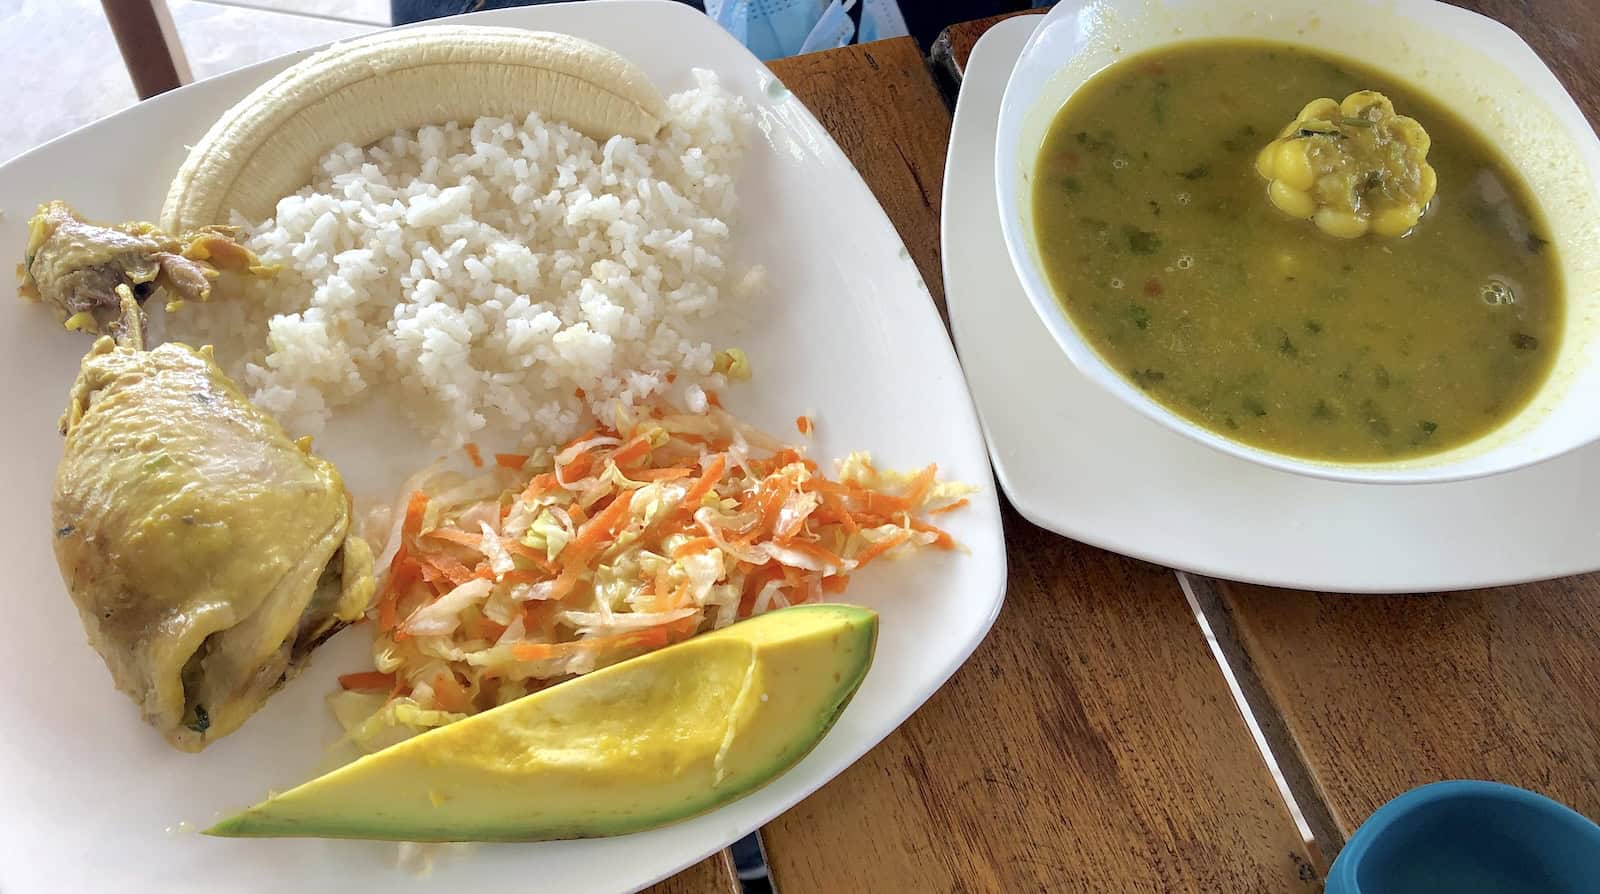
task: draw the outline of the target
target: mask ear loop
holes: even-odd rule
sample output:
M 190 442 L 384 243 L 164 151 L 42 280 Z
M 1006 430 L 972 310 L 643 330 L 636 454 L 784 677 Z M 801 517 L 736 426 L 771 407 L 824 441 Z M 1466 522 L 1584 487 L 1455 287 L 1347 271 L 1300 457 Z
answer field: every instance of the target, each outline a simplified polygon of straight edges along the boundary
M 861 30 L 865 0 L 845 0 L 844 12 L 850 19 L 854 26 L 850 43 L 853 44 L 858 43 Z

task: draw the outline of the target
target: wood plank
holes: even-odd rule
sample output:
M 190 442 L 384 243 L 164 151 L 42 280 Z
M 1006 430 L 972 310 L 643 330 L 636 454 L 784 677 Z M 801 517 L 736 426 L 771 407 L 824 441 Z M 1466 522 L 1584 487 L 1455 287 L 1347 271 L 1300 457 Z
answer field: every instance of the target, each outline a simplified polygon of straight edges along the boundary
M 777 889 L 785 894 L 841 891 L 1160 891 L 1317 890 L 1316 874 L 1171 573 L 1076 543 L 1031 526 L 1006 510 L 1010 584 L 1004 611 L 979 651 L 929 703 L 853 768 L 762 830 Z M 885 206 L 933 287 L 937 280 L 938 195 L 950 121 L 914 44 L 904 39 L 773 63 L 772 68 L 831 131 Z
M 1600 576 L 1589 576 L 1507 588 L 1425 596 L 1359 597 L 1307 593 L 1233 584 L 1223 585 L 1223 599 L 1252 670 L 1281 718 L 1340 834 L 1346 837 L 1378 806 L 1411 787 L 1443 778 L 1480 778 L 1502 781 L 1540 791 L 1592 817 L 1600 817 L 1600 705 L 1595 692 L 1600 666 Z
M 1447 0 L 1455 5 L 1481 13 L 1510 27 L 1530 45 L 1554 72 L 1584 111 L 1592 125 L 1600 128 L 1600 67 L 1594 64 L 1595 53 L 1600 50 L 1600 11 L 1592 0 Z
M 1042 15 L 1048 10 L 1033 10 L 1000 15 L 954 24 L 944 30 L 930 51 L 930 58 L 936 71 L 951 83 L 958 87 L 967 62 L 976 43 L 995 24 L 1018 15 Z
M 741 889 L 729 853 L 725 850 L 645 890 L 644 894 L 740 894 Z
M 851 890 L 874 891 L 1315 891 L 1316 873 L 1169 571 L 1077 544 L 1036 528 L 1007 511 L 1011 584 L 1002 616 L 975 656 L 908 723 L 846 773 L 763 830 L 774 878 L 782 894 Z
M 1470 777 L 1500 780 L 1541 791 L 1591 816 L 1600 816 L 1600 702 L 1593 697 L 1600 664 L 1600 573 L 1524 586 L 1429 596 L 1365 597 L 1304 593 L 1235 584 L 1220 584 L 1219 612 L 1211 618 L 1258 717 L 1314 830 L 1331 855 L 1375 808 L 1409 788 L 1437 779 Z M 1458 5 L 1492 16 L 1516 31 L 1545 59 L 1592 122 L 1600 125 L 1600 71 L 1589 63 L 1600 50 L 1600 23 L 1589 0 L 1456 0 Z

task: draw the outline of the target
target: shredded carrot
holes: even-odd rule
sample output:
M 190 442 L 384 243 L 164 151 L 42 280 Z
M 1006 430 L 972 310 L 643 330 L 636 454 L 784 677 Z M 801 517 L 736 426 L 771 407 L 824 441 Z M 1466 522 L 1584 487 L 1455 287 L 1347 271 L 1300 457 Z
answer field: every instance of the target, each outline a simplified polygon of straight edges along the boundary
M 530 458 L 528 455 L 522 454 L 496 453 L 494 456 L 496 464 L 501 467 L 513 470 L 521 470 Z
M 449 578 L 441 569 L 424 562 L 420 564 L 420 570 L 423 581 L 431 587 L 436 592 L 444 592 L 450 590 L 453 585 Z
M 631 479 L 643 481 L 667 481 L 690 477 L 692 474 L 691 470 L 678 467 L 671 468 L 645 469 L 630 473 Z
M 569 481 L 584 477 L 592 467 L 593 457 L 590 451 L 580 452 L 572 461 L 558 469 L 560 478 Z
M 698 620 L 693 616 L 664 624 L 629 632 L 560 643 L 544 643 L 522 642 L 512 646 L 512 657 L 519 661 L 537 661 L 566 657 L 583 652 L 605 652 L 621 647 L 649 652 L 691 635 L 698 626 Z
M 501 576 L 501 581 L 510 584 L 535 584 L 550 579 L 550 573 L 542 568 L 538 570 L 526 570 L 518 569 L 508 572 Z
M 795 423 L 797 430 L 803 435 L 809 435 L 813 427 L 812 422 L 809 417 L 802 415 L 796 418 Z
M 717 482 L 722 478 L 727 466 L 726 454 L 717 454 L 706 464 L 704 472 L 701 477 L 684 495 L 681 506 L 686 508 L 691 515 L 706 495 L 710 493 Z
M 475 613 L 470 613 L 463 620 L 462 627 L 470 637 L 493 643 L 505 632 L 506 627 Z
M 820 585 L 822 591 L 827 593 L 836 594 L 844 592 L 849 583 L 850 575 L 832 575 L 822 578 Z
M 651 450 L 650 440 L 646 437 L 641 436 L 635 438 L 614 452 L 610 458 L 615 465 L 620 468 L 648 456 Z
M 586 558 L 613 538 L 618 525 L 626 515 L 635 491 L 621 490 L 611 502 L 584 525 L 558 558 L 564 562 Z
M 542 495 L 557 486 L 556 476 L 552 473 L 542 473 L 532 478 L 522 493 L 522 500 L 531 501 Z
M 772 457 L 773 468 L 775 469 L 797 463 L 805 464 L 809 469 L 815 470 L 816 464 L 808 461 L 795 449 L 786 447 L 778 450 Z
M 373 690 L 387 690 L 395 685 L 395 675 L 391 673 L 384 673 L 376 671 L 363 672 L 346 674 L 338 676 L 338 681 L 343 689 L 364 691 Z
M 763 488 L 766 492 L 760 503 L 762 514 L 760 525 L 761 529 L 769 532 L 775 529 L 781 511 L 785 503 L 793 492 L 794 486 L 793 480 L 787 476 L 775 475 L 763 482 Z
M 667 563 L 663 562 L 658 564 L 653 582 L 646 585 L 652 591 L 652 605 L 657 612 L 667 608 L 666 603 L 671 590 L 670 581 L 670 567 Z
M 538 643 L 526 642 L 518 643 L 512 647 L 512 654 L 515 659 L 521 661 L 536 661 L 569 656 L 586 651 L 599 651 L 610 645 L 617 644 L 623 635 L 593 638 L 560 643 Z
M 420 536 L 424 539 L 429 539 L 450 542 L 471 548 L 475 550 L 481 550 L 483 535 L 478 533 L 472 533 L 455 528 L 435 528 Z
M 430 553 L 426 553 L 418 556 L 422 573 L 426 576 L 431 571 L 435 573 L 453 585 L 460 585 L 472 579 L 474 575 L 473 571 L 457 560 L 447 555 Z
M 628 644 L 650 651 L 662 648 L 692 633 L 695 625 L 684 623 L 695 621 L 691 618 L 686 618 L 675 622 L 671 622 L 620 635 L 632 642 Z
M 746 577 L 737 614 L 742 618 L 749 617 L 754 609 L 755 601 L 768 582 L 783 577 L 782 569 L 774 564 L 770 563 L 758 567 Z
M 824 548 L 813 543 L 801 541 L 786 543 L 786 548 L 794 550 L 803 554 L 822 564 L 837 567 L 843 565 L 843 558 L 836 554 Z
M 377 604 L 379 630 L 385 632 L 393 630 L 396 626 L 397 622 L 395 602 L 395 590 L 391 587 L 386 587 Z
M 585 400 L 587 396 L 585 390 L 580 387 L 576 388 L 574 393 L 576 397 L 580 400 Z
M 960 509 L 969 505 L 969 500 L 966 498 L 961 498 L 952 503 L 930 510 L 928 514 L 942 514 L 954 511 Z
M 468 442 L 463 445 L 463 448 L 473 465 L 478 468 L 482 468 L 484 464 L 481 453 L 477 445 L 472 442 Z
M 707 388 L 704 392 L 708 404 L 719 409 L 723 409 L 723 405 L 717 392 Z
M 560 604 L 553 601 L 545 601 L 533 600 L 524 604 L 522 613 L 525 630 L 532 632 L 542 630 L 550 614 Z
M 575 563 L 564 568 L 556 578 L 551 588 L 550 595 L 551 600 L 562 600 L 573 591 L 582 577 L 585 569 L 581 564 Z
M 468 693 L 451 672 L 441 671 L 434 679 L 432 686 L 436 700 L 443 709 L 455 713 L 465 713 L 471 710 L 471 701 Z
M 705 552 L 716 547 L 716 541 L 709 537 L 700 537 L 684 541 L 674 549 L 671 556 L 675 559 L 680 559 L 686 556 Z
M 884 539 L 871 544 L 854 556 L 858 568 L 862 566 L 906 542 L 910 537 L 910 533 L 906 531 L 901 531 Z
M 545 570 L 554 570 L 550 564 L 545 551 L 531 547 L 517 540 L 508 538 L 502 540 L 502 545 L 512 556 L 526 560 Z
M 423 519 L 428 503 L 428 498 L 422 491 L 416 491 L 409 497 L 401 531 L 402 545 L 407 541 L 415 538 L 420 532 Z
M 556 646 L 561 644 L 526 642 L 519 642 L 512 646 L 512 656 L 516 661 L 532 662 L 554 657 L 556 653 Z
M 843 497 L 839 493 L 823 490 L 818 490 L 822 505 L 822 509 L 817 512 L 813 513 L 813 517 L 825 523 L 837 523 L 842 525 L 847 533 L 852 534 L 859 530 L 860 525 L 855 517 L 845 506 Z M 812 480 L 813 485 L 817 479 Z
M 884 516 L 910 511 L 913 507 L 905 498 L 865 488 L 858 484 L 835 482 L 813 477 L 812 483 L 817 492 L 841 497 L 844 504 L 864 527 L 868 523 L 861 517 L 865 514 Z
M 931 533 L 936 535 L 932 545 L 939 549 L 950 550 L 955 548 L 955 541 L 949 534 L 942 529 L 916 520 L 911 520 L 908 525 L 912 530 Z
M 394 630 L 398 622 L 397 611 L 399 596 L 421 573 L 416 561 L 410 558 L 404 538 L 391 562 L 384 590 L 378 602 L 378 618 L 380 631 Z M 418 494 L 413 496 L 412 505 L 416 504 Z M 410 513 L 408 509 L 408 516 L 405 524 L 409 527 Z
M 918 473 L 912 481 L 904 498 L 908 506 L 914 507 L 920 504 L 936 479 L 937 471 L 937 464 L 930 464 Z
M 882 514 L 890 514 L 910 510 L 910 504 L 903 498 L 875 491 L 865 490 L 855 486 L 854 495 L 862 499 L 866 511 Z

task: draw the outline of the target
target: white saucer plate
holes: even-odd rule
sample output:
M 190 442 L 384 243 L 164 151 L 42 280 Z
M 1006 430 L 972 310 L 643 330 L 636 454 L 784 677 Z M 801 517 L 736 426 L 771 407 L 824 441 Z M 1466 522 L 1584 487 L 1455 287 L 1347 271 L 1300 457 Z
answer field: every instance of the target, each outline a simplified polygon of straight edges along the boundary
M 1006 254 L 994 192 L 993 168 L 998 110 L 1011 69 L 1038 20 L 1021 16 L 994 26 L 976 45 L 966 68 L 950 141 L 943 209 L 943 260 L 951 326 L 1001 485 L 1020 513 L 1036 524 L 1074 539 L 1149 561 L 1217 577 L 1296 588 L 1349 592 L 1409 592 L 1486 587 L 1575 574 L 1600 569 L 1600 446 L 1588 447 L 1536 466 L 1484 479 L 1416 486 L 1354 484 L 1307 478 L 1268 469 L 1202 446 L 1152 422 L 1103 391 L 1076 370 L 1035 315 Z

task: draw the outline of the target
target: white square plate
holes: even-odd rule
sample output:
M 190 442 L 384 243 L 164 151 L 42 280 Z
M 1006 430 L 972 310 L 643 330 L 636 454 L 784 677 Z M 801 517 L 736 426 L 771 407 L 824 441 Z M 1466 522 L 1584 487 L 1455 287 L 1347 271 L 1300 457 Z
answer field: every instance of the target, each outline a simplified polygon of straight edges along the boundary
M 1357 484 L 1314 479 L 1263 467 L 1199 444 L 1146 418 L 1096 385 L 1073 366 L 1036 315 L 1011 265 L 1003 239 L 992 174 L 1000 103 L 1013 66 L 1041 16 L 1003 21 L 984 35 L 970 55 L 953 124 L 947 170 L 943 211 L 945 282 L 951 325 L 992 452 L 997 478 L 1019 512 L 1035 524 L 1078 540 L 1138 558 L 1223 578 L 1338 592 L 1400 592 L 1484 587 L 1579 573 L 1600 568 L 1600 524 L 1595 521 L 1594 498 L 1600 491 L 1600 446 L 1591 446 L 1529 468 L 1488 478 L 1415 486 Z
M 0 889 L 8 893 L 127 891 L 624 891 L 640 888 L 712 853 L 788 808 L 846 768 L 921 705 L 973 651 L 999 611 L 1006 579 L 1003 537 L 988 461 L 970 398 L 946 333 L 897 234 L 851 164 L 809 112 L 749 52 L 704 16 L 676 3 L 619 0 L 485 12 L 461 20 L 568 32 L 607 45 L 636 61 L 666 93 L 691 87 L 690 67 L 710 68 L 752 104 L 759 124 L 738 185 L 743 197 L 737 257 L 767 266 L 770 286 L 751 308 L 719 321 L 719 336 L 748 350 L 757 378 L 726 393 L 731 409 L 774 432 L 792 435 L 795 415 L 814 412 L 818 427 L 810 451 L 824 462 L 864 448 L 892 467 L 938 462 L 945 475 L 982 486 L 969 509 L 945 517 L 967 553 L 931 553 L 859 574 L 845 598 L 871 606 L 883 615 L 876 663 L 853 702 L 817 749 L 771 785 L 723 809 L 664 829 L 612 839 L 515 845 L 475 845 L 441 855 L 426 880 L 396 866 L 397 845 L 351 841 L 211 839 L 189 830 L 316 773 L 336 726 L 323 702 L 338 674 L 366 667 L 369 634 L 359 628 L 343 633 L 241 730 L 198 755 L 178 753 L 143 723 L 88 645 L 55 566 L 48 533 L 51 477 L 62 447 L 56 424 L 88 339 L 64 331 L 43 308 L 0 300 L 0 380 L 10 433 L 0 479 L 10 508 L 0 524 L 9 559 L 5 580 L 7 617 L 0 640 L 9 685 L 0 688 Z M 79 130 L 0 167 L 0 245 L 21 255 L 27 219 L 37 202 L 60 197 L 95 219 L 152 219 L 185 152 L 221 111 L 304 53 L 186 87 Z M 361 500 L 393 496 L 362 491 L 428 458 L 426 450 L 346 437 L 321 439 Z

